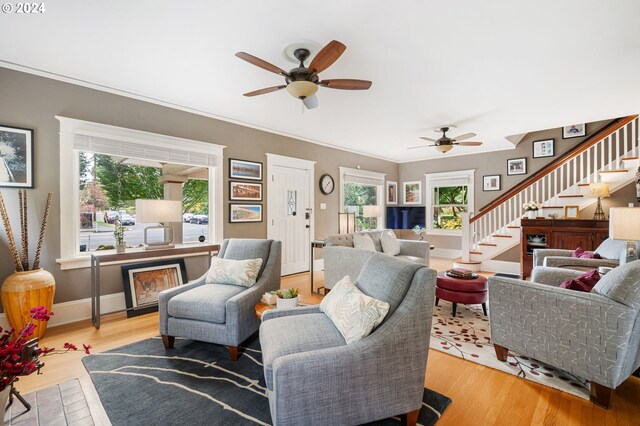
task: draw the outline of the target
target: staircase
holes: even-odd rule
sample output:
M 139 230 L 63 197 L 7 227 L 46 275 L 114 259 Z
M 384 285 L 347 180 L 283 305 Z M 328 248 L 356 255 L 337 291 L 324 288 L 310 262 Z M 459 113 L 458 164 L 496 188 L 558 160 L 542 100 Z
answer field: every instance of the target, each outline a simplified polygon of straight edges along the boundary
M 482 263 L 490 260 L 520 243 L 520 221 L 524 214 L 522 206 L 525 202 L 533 200 L 543 204 L 542 216 L 556 214 L 558 218 L 564 218 L 564 206 L 579 206 L 579 211 L 596 202 L 597 198 L 589 195 L 589 183 L 607 182 L 612 193 L 633 181 L 640 162 L 638 114 L 616 120 L 563 155 L 483 208 L 476 214 L 463 214 L 462 257 L 454 261 L 454 266 L 475 270 L 482 270 Z

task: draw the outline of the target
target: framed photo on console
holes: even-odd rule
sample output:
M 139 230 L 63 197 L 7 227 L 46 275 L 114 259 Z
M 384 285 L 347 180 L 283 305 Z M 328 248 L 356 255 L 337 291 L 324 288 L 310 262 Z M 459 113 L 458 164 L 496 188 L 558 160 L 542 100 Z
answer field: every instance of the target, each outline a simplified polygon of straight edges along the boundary
M 490 175 L 486 176 L 483 176 L 483 191 L 487 192 L 492 191 L 500 191 L 501 187 L 501 175 Z
M 533 141 L 533 158 L 537 158 L 552 157 L 554 156 L 554 139 L 549 139 L 545 140 Z
M 0 187 L 19 188 L 34 188 L 33 173 L 33 166 L 34 162 L 33 155 L 33 131 L 34 130 L 0 125 Z

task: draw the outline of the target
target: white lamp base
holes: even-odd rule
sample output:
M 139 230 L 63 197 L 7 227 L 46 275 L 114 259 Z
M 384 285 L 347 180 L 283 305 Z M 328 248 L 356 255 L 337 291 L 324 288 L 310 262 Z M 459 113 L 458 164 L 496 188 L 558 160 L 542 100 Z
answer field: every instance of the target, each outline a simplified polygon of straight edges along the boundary
M 168 226 L 159 225 L 155 226 L 146 227 L 144 231 L 144 236 L 145 250 L 156 250 L 173 248 L 176 246 L 172 244 L 173 240 L 173 226 Z M 156 229 L 168 230 L 170 232 L 163 232 L 164 236 L 164 240 L 159 242 L 151 243 L 148 240 L 148 231 Z
M 626 263 L 632 262 L 633 261 L 638 260 L 638 254 L 636 250 L 636 241 L 634 241 L 626 240 Z

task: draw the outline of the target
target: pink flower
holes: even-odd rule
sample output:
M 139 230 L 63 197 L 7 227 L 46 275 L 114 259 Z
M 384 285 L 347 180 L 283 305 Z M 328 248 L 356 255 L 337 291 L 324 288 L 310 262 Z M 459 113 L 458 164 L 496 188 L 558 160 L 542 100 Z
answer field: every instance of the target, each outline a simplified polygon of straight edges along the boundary
M 54 313 L 49 311 L 43 306 L 39 306 L 31 309 L 31 317 L 36 320 L 41 321 L 48 321 L 53 314 Z
M 90 354 L 91 345 L 83 344 L 83 347 L 85 354 Z
M 66 342 L 67 343 L 64 343 L 63 347 L 68 350 L 77 350 L 77 348 L 74 344 Z

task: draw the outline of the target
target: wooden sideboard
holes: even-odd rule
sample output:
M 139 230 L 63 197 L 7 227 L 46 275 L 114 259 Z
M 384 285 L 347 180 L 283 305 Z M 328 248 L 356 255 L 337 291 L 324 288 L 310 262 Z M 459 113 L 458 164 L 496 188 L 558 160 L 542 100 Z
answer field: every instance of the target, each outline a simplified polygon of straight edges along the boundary
M 569 219 L 529 219 L 523 218 L 521 222 L 521 275 L 524 280 L 529 276 L 533 267 L 533 250 L 546 248 L 574 250 L 579 247 L 591 251 L 596 249 L 609 235 L 609 220 Z

